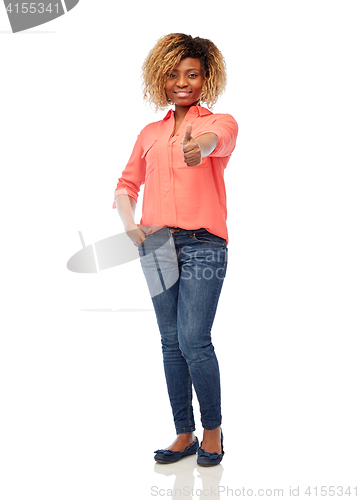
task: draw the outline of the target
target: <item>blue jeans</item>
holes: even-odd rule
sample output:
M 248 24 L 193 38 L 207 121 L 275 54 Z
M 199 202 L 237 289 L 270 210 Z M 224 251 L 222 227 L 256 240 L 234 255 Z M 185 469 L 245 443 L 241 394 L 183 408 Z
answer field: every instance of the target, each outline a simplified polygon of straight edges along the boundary
M 192 403 L 192 383 L 196 392 L 200 407 L 202 427 L 210 431 L 221 425 L 221 396 L 219 367 L 211 338 L 211 330 L 226 271 L 228 250 L 226 240 L 203 229 L 189 230 L 178 228 L 164 227 L 156 232 L 147 236 L 139 248 L 140 261 L 151 295 L 161 336 L 164 369 L 170 402 L 177 434 L 188 433 L 195 430 L 195 426 Z

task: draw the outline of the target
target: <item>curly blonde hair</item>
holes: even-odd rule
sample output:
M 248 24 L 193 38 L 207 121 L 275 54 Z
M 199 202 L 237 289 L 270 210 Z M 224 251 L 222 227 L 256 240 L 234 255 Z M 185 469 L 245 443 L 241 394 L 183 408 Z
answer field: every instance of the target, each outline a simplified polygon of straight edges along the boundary
M 144 61 L 142 68 L 143 90 L 143 98 L 147 101 L 155 106 L 156 110 L 162 110 L 167 108 L 172 102 L 168 98 L 165 91 L 165 84 L 170 72 L 176 68 L 182 59 L 187 57 L 196 58 L 200 60 L 204 81 L 200 98 L 200 102 L 205 104 L 211 109 L 217 101 L 219 95 L 223 93 L 225 89 L 227 79 L 225 61 L 221 53 L 212 41 L 198 37 L 193 38 L 192 36 L 180 33 L 172 33 L 159 39 Z

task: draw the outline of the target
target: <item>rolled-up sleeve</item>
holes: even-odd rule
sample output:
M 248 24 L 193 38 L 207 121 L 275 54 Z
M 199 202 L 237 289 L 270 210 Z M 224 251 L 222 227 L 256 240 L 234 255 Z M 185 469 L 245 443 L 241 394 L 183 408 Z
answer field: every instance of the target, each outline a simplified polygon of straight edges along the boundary
M 145 178 L 145 171 L 146 163 L 143 155 L 143 148 L 141 142 L 141 134 L 139 134 L 128 162 L 124 169 L 116 187 L 114 194 L 114 199 L 112 208 L 116 208 L 115 200 L 118 195 L 122 194 L 130 196 L 137 202 L 139 192 L 142 184 L 144 184 Z
M 212 116 L 213 120 L 206 128 L 202 133 L 195 136 L 195 139 L 201 135 L 212 133 L 216 135 L 218 139 L 216 147 L 211 154 L 207 155 L 210 157 L 229 157 L 235 148 L 238 132 L 238 125 L 235 119 L 230 114 L 224 114 L 220 116 L 214 115 Z

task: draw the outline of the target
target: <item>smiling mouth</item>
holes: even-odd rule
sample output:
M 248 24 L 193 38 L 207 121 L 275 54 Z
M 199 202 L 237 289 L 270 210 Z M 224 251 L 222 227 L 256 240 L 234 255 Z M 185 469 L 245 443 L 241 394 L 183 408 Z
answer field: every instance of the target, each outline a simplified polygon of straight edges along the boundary
M 181 97 L 185 97 L 188 96 L 193 92 L 191 91 L 176 91 L 174 92 L 177 96 Z

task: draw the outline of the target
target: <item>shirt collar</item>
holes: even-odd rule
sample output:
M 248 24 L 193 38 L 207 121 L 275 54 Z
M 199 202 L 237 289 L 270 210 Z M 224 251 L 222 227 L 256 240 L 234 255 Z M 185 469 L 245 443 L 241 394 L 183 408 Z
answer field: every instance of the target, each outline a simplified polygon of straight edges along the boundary
M 187 112 L 187 116 L 194 116 L 192 115 L 199 116 L 203 116 L 213 114 L 213 113 L 206 108 L 205 107 L 197 106 L 191 106 Z M 164 121 L 174 115 L 174 110 L 170 109 L 167 113 L 163 119 Z

